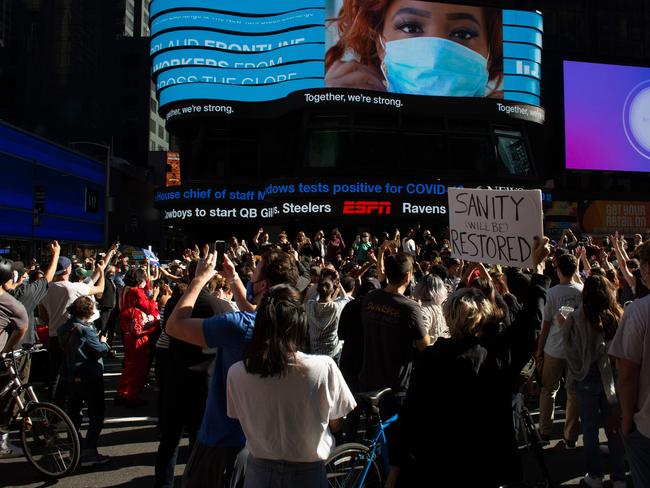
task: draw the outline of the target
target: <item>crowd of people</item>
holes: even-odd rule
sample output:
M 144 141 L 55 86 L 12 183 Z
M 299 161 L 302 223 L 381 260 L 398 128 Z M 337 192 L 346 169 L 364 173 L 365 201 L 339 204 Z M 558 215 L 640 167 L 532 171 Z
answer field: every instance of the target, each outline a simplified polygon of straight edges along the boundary
M 538 236 L 533 254 L 534 268 L 521 269 L 464 262 L 451 256 L 450 241 L 416 225 L 402 236 L 397 230 L 374 235 L 366 230 L 347 243 L 339 231 L 299 232 L 292 242 L 284 231 L 274 240 L 261 227 L 249 244 L 233 236 L 222 247 L 215 243 L 189 249 L 168 264 L 134 263 L 119 252 L 119 243 L 92 259 L 61 256 L 59 243 L 51 243 L 49 262 L 42 267 L 0 259 L 0 350 L 6 352 L 23 344 L 46 340 L 50 358 L 49 396 L 81 427 L 81 406 L 87 407 L 88 427 L 83 440 L 82 466 L 100 465 L 111 460 L 97 451 L 104 418 L 103 358 L 115 355 L 112 348 L 117 335 L 124 346 L 123 368 L 114 401 L 118 407 L 137 408 L 145 403 L 141 395 L 153 366 L 157 383 L 160 439 L 155 466 L 155 487 L 173 486 L 180 439 L 188 432 L 191 452 L 183 477 L 183 486 L 327 487 L 324 464 L 339 439 L 346 438 L 346 423 L 356 416 L 355 394 L 390 387 L 393 392 L 379 404 L 382 418 L 398 413 L 398 420 L 387 433 L 391 469 L 385 485 L 390 488 L 422 486 L 422 480 L 439 480 L 443 486 L 516 486 L 524 480 L 512 417 L 512 397 L 526 384 L 539 383 L 539 432 L 546 444 L 551 442 L 556 395 L 564 383 L 566 391 L 566 420 L 558 448 L 573 449 L 581 432 L 584 444 L 584 487 L 603 487 L 604 472 L 598 430 L 604 426 L 608 440 L 612 486 L 626 487 L 626 460 L 636 487 L 650 487 L 650 242 L 637 235 L 630 239 L 617 235 L 595 238 L 566 230 L 556 243 Z M 13 455 L 18 449 L 3 435 L 0 455 Z M 31 370 L 27 355 L 20 373 L 26 381 Z M 0 405 L 0 424 L 10 408 Z

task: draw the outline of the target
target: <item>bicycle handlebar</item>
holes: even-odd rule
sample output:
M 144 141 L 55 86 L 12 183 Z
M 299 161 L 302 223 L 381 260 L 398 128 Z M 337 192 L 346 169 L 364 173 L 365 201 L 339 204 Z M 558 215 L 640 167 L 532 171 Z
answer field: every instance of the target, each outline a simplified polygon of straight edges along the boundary
M 0 359 L 4 360 L 12 358 L 17 359 L 25 355 L 37 353 L 41 352 L 45 352 L 48 350 L 43 348 L 43 344 L 23 344 L 21 349 L 17 349 L 4 353 L 0 353 Z

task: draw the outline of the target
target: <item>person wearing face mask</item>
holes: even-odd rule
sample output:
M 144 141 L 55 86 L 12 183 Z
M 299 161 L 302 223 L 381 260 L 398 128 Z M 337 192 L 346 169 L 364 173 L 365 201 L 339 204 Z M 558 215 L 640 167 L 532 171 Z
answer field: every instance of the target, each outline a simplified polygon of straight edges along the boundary
M 501 10 L 497 9 L 411 0 L 369 0 L 364 2 L 345 0 L 336 21 L 339 36 L 337 42 L 326 53 L 326 87 L 355 88 L 427 96 L 481 97 L 502 98 L 503 65 L 502 26 Z
M 241 486 L 248 451 L 244 448 L 246 441 L 241 427 L 238 421 L 227 416 L 226 399 L 227 373 L 231 366 L 243 358 L 244 351 L 251 340 L 256 318 L 256 309 L 264 294 L 270 287 L 280 284 L 296 285 L 299 277 L 297 262 L 294 256 L 279 250 L 271 250 L 262 255 L 248 284 L 244 286 L 231 261 L 225 256 L 221 273 L 230 285 L 239 310 L 205 319 L 192 318 L 192 312 L 200 292 L 215 274 L 216 256 L 212 253 L 200 260 L 194 278 L 167 320 L 165 332 L 172 337 L 202 347 L 218 348 L 215 359 L 203 420 L 193 449 L 183 474 L 183 487 L 188 488 L 209 486 L 214 487 Z

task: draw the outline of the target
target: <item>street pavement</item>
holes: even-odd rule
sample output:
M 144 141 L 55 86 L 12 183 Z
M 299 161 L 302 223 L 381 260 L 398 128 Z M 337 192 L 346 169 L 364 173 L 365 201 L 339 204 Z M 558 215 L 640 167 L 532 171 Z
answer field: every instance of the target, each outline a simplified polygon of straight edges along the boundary
M 153 389 L 145 389 L 143 397 L 148 402 L 146 406 L 134 408 L 117 407 L 112 404 L 121 369 L 121 360 L 113 360 L 108 357 L 105 361 L 106 419 L 100 438 L 98 449 L 100 453 L 111 457 L 111 461 L 106 465 L 87 468 L 78 467 L 73 475 L 58 481 L 48 481 L 30 466 L 24 458 L 0 460 L 0 487 L 40 487 L 55 486 L 63 488 L 110 487 L 153 487 L 155 457 L 158 445 L 157 416 L 156 408 L 157 392 Z M 176 472 L 177 485 L 180 486 L 181 477 L 188 455 L 187 438 L 181 444 Z M 122 348 L 117 346 L 118 359 L 122 357 Z M 46 400 L 46 393 L 39 395 L 40 400 Z M 19 445 L 18 438 L 14 436 L 15 444 Z M 88 425 L 84 421 L 82 433 Z
M 55 486 L 62 488 L 153 487 L 155 458 L 158 442 L 156 408 L 157 392 L 153 389 L 146 389 L 143 396 L 149 403 L 145 406 L 136 408 L 114 407 L 113 399 L 121 368 L 121 361 L 108 359 L 105 366 L 106 398 L 106 420 L 100 439 L 99 452 L 111 457 L 111 462 L 103 466 L 87 468 L 78 467 L 73 475 L 58 481 L 46 480 L 28 464 L 24 458 L 6 459 L 0 460 L 0 488 L 8 487 L 37 488 Z M 581 438 L 576 450 L 552 449 L 562 436 L 561 431 L 564 410 L 556 409 L 554 440 L 545 452 L 545 459 L 556 487 L 578 486 L 580 478 L 584 475 L 584 463 Z M 540 479 L 538 466 L 533 457 L 524 451 L 524 467 L 528 483 L 532 486 Z M 186 438 L 182 440 L 176 472 L 176 486 L 180 488 L 181 476 L 189 453 Z M 533 418 L 537 421 L 537 411 L 529 405 Z M 121 358 L 121 347 L 115 348 Z M 14 433 L 13 440 L 18 444 L 17 438 Z M 601 429 L 601 441 L 605 435 Z M 612 486 L 606 481 L 605 488 Z M 46 399 L 44 393 L 40 399 Z

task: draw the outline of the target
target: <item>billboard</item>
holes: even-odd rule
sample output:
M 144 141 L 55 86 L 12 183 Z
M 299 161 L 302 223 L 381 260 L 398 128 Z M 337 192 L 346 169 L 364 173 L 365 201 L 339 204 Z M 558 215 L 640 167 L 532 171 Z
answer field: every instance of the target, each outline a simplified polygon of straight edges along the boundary
M 317 222 L 324 218 L 340 219 L 344 222 L 364 219 L 370 216 L 377 220 L 408 219 L 431 219 L 446 222 L 448 215 L 447 195 L 449 186 L 438 178 L 415 180 L 382 179 L 377 180 L 320 179 L 304 177 L 272 180 L 257 185 L 213 183 L 207 182 L 160 189 L 155 193 L 154 204 L 161 212 L 162 220 L 171 223 L 194 222 L 214 223 L 227 222 L 251 222 L 282 223 L 292 219 Z M 504 191 L 518 190 L 522 188 L 496 186 L 484 188 Z M 545 192 L 542 196 L 545 202 L 551 202 L 552 196 Z M 455 182 L 454 187 L 463 187 Z
M 650 222 L 647 217 L 650 216 L 650 203 L 641 201 L 594 201 L 587 202 L 582 218 L 582 227 L 585 232 L 597 234 L 612 234 L 616 232 L 620 232 L 624 234 L 647 233 L 650 228 Z
M 498 9 L 422 1 L 354 0 L 278 0 L 271 2 L 252 0 L 200 2 L 196 0 L 153 0 L 151 4 L 151 50 L 153 72 L 162 114 L 168 118 L 197 115 L 232 115 L 242 108 L 242 103 L 285 102 L 285 106 L 327 103 L 340 105 L 361 104 L 401 109 L 417 96 L 500 100 L 496 113 L 524 117 L 528 109 L 539 118 L 534 108 L 540 104 L 541 58 L 543 23 L 539 12 Z
M 650 171 L 650 68 L 565 61 L 564 68 L 565 147 L 566 169 L 645 172 Z

